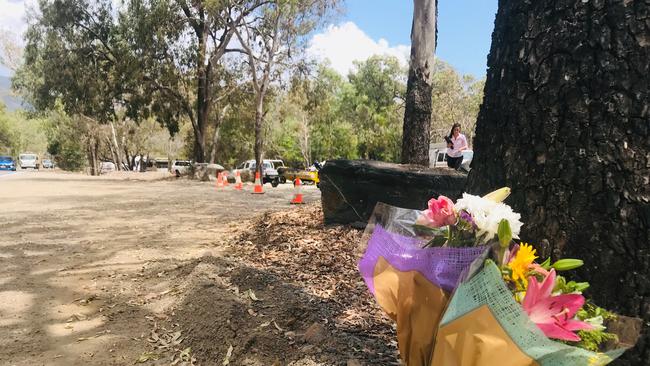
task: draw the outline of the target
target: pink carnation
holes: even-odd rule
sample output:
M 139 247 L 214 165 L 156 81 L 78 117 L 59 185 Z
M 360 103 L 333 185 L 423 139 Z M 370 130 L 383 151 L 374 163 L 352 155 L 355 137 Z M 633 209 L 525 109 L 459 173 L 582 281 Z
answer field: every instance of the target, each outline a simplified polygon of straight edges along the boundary
M 433 199 L 429 200 L 428 205 L 429 208 L 423 212 L 416 222 L 418 224 L 431 227 L 440 227 L 450 225 L 454 225 L 457 221 L 456 215 L 453 202 L 448 198 L 444 196 L 439 196 L 438 199 Z

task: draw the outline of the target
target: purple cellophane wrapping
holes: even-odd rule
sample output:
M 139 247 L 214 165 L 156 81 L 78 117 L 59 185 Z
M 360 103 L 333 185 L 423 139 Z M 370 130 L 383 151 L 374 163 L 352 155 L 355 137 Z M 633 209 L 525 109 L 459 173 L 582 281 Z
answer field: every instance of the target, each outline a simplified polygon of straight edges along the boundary
M 383 257 L 389 264 L 398 270 L 403 272 L 416 270 L 432 283 L 447 291 L 453 291 L 456 287 L 462 274 L 476 258 L 486 251 L 488 247 L 464 247 L 460 248 L 450 247 L 421 248 L 425 244 L 423 240 L 386 231 L 381 225 L 377 224 L 374 228 L 365 252 L 359 262 L 358 267 L 371 293 L 375 293 L 373 278 L 375 267 L 379 257 Z

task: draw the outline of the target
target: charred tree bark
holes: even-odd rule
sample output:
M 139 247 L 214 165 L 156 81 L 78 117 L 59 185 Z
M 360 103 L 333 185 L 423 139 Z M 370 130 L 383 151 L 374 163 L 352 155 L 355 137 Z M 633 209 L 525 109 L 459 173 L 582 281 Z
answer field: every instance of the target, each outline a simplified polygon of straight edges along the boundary
M 593 285 L 586 294 L 598 304 L 620 313 L 644 318 L 646 325 L 650 320 L 650 287 L 647 276 L 650 272 L 650 107 L 650 5 L 647 1 L 611 0 L 526 1 L 500 0 L 492 39 L 484 101 L 479 114 L 474 144 L 475 155 L 468 183 L 468 192 L 483 193 L 502 186 L 511 186 L 514 194 L 508 201 L 522 216 L 525 223 L 522 239 L 549 243 L 539 248 L 546 256 L 583 258 L 586 265 L 576 274 Z M 650 365 L 650 334 L 647 327 L 636 347 L 624 355 L 617 365 Z
M 437 0 L 414 0 L 414 13 L 411 34 L 411 54 L 406 96 L 401 159 L 402 163 L 429 166 L 429 152 L 432 103 L 432 75 L 434 63 L 434 55 L 436 44 L 436 28 Z

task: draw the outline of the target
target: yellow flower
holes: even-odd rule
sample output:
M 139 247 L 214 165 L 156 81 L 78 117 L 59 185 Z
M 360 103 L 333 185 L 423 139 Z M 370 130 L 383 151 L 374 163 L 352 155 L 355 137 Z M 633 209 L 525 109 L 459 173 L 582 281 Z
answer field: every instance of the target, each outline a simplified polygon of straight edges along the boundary
M 612 361 L 610 357 L 603 353 L 598 352 L 595 356 L 590 357 L 588 361 L 590 366 L 602 366 L 607 364 Z
M 508 263 L 508 267 L 512 270 L 512 277 L 513 281 L 517 281 L 521 280 L 524 284 L 526 288 L 528 283 L 526 275 L 528 271 L 529 267 L 537 257 L 536 255 L 536 250 L 532 246 L 525 243 L 522 243 L 519 248 L 515 257 Z

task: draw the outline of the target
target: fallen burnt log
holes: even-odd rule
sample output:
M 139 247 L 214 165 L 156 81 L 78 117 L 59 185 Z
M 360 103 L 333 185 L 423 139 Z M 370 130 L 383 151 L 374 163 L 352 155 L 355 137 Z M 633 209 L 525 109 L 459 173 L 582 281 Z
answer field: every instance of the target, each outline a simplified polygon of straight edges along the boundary
M 455 200 L 460 196 L 464 189 L 467 177 L 465 173 L 446 168 L 423 168 L 418 166 L 402 165 L 375 161 L 361 160 L 333 160 L 327 162 L 320 172 L 320 186 L 325 224 L 352 224 L 356 226 L 365 226 L 377 202 L 381 202 L 400 207 L 415 209 L 425 209 L 427 201 L 432 197 L 443 195 Z

